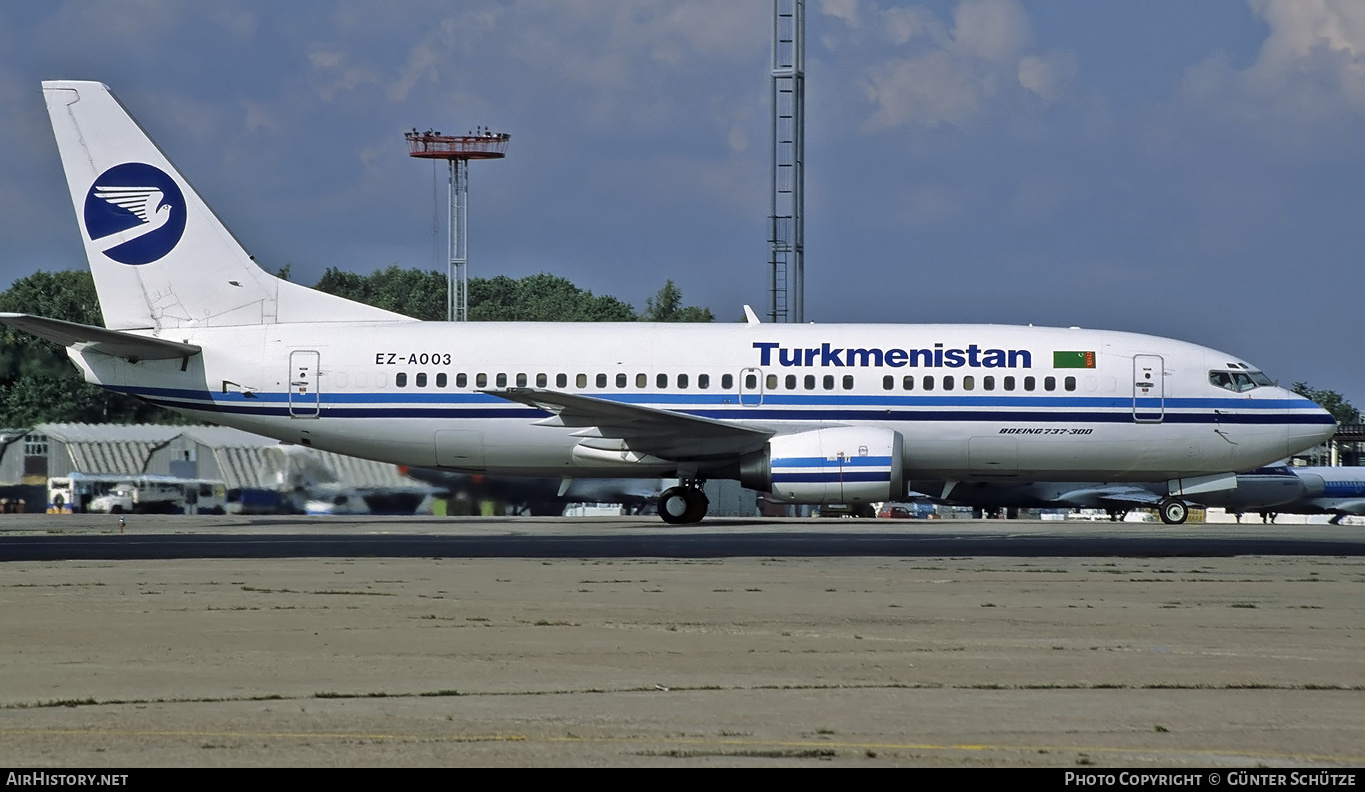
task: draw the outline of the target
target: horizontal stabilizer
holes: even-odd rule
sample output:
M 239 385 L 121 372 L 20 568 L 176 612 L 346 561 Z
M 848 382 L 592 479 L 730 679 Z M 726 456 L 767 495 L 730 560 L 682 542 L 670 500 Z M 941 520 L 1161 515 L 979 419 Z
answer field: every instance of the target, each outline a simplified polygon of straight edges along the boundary
M 8 325 L 61 345 L 127 359 L 131 361 L 185 358 L 198 354 L 202 350 L 199 346 L 60 320 L 17 313 L 0 313 L 0 324 Z

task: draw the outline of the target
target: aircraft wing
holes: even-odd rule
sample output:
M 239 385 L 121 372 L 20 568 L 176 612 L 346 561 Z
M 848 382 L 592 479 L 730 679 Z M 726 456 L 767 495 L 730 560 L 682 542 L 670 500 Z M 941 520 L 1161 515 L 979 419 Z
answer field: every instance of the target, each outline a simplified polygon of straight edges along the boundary
M 1141 488 L 1122 486 L 1102 486 L 1076 489 L 1061 493 L 1055 498 L 1058 502 L 1085 508 L 1131 508 L 1157 505 L 1161 499 L 1157 494 Z
M 539 422 L 545 425 L 582 428 L 574 434 L 584 438 L 583 445 L 595 448 L 614 448 L 674 461 L 709 459 L 733 456 L 761 450 L 774 432 L 656 408 L 613 401 L 590 396 L 529 388 L 511 388 L 503 390 L 486 390 L 481 392 L 554 413 L 552 417 Z M 614 447 L 600 441 L 618 441 Z
M 1357 515 L 1365 515 L 1365 499 L 1352 498 L 1350 499 L 1314 499 L 1311 503 L 1319 506 L 1326 511 L 1342 514 Z
M 184 358 L 200 353 L 199 346 L 71 322 L 19 313 L 0 313 L 0 324 L 8 325 L 64 346 L 75 347 L 133 361 Z

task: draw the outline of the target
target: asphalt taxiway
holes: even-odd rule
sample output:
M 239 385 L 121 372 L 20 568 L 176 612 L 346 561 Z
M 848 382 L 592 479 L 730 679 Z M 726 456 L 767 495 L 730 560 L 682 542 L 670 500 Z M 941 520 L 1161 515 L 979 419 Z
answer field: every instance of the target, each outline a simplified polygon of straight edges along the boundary
M 717 520 L 679 530 L 653 519 L 131 518 L 121 536 L 111 518 L 3 515 L 0 532 L 0 761 L 10 766 L 737 765 L 757 764 L 1318 767 L 1365 763 L 1365 539 L 1351 526 L 1186 525 L 1003 521 Z

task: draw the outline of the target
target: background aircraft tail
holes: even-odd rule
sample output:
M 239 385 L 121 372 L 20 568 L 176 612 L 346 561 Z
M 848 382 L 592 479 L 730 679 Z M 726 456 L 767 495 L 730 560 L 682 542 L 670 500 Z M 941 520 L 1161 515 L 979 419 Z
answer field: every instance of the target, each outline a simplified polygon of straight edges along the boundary
M 107 328 L 138 329 L 342 321 L 395 321 L 409 318 L 323 293 L 272 276 L 258 266 L 103 83 L 78 81 L 45 81 L 42 87 Z

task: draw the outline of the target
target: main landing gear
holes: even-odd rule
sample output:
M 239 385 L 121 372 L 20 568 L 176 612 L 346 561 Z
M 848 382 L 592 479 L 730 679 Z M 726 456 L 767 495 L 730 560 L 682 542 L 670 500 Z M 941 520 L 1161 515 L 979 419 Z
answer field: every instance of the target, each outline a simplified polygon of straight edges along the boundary
M 1168 497 L 1160 502 L 1158 506 L 1158 512 L 1163 523 L 1170 525 L 1183 524 L 1188 516 L 1188 506 L 1183 500 Z
M 665 522 L 671 524 L 687 524 L 700 522 L 705 516 L 709 507 L 709 500 L 701 488 L 702 482 L 698 480 L 685 480 L 681 485 L 666 489 L 660 496 L 658 502 L 658 513 Z

